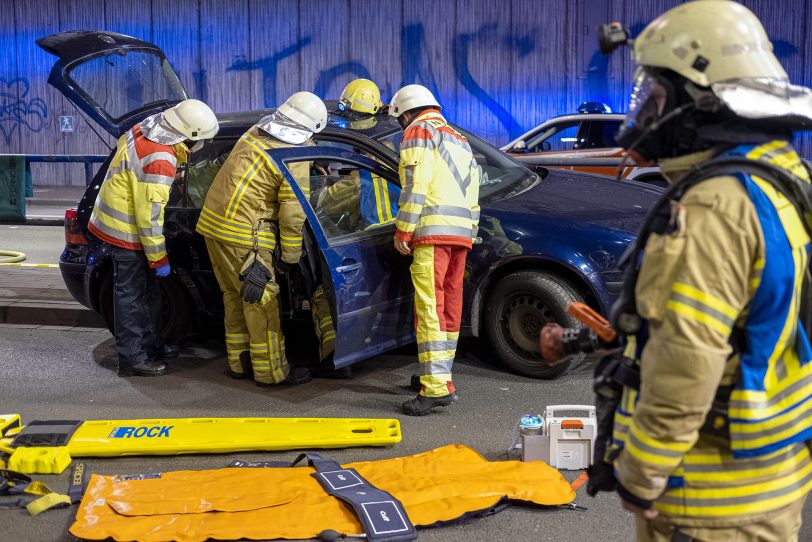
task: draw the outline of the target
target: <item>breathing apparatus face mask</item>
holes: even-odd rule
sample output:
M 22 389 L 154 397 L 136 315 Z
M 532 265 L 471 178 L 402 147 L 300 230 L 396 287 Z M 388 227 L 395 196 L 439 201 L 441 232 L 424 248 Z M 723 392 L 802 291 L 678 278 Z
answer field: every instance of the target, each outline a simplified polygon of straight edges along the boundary
M 629 151 L 635 151 L 646 160 L 655 160 L 667 155 L 666 138 L 661 127 L 669 112 L 673 109 L 675 92 L 672 83 L 662 75 L 650 71 L 641 67 L 637 72 L 625 120 L 615 139 L 618 145 Z

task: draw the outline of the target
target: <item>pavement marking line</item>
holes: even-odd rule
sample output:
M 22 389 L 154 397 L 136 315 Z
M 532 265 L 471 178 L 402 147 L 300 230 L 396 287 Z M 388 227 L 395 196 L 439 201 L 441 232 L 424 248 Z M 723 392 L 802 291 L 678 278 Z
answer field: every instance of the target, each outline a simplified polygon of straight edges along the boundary
M 25 263 L 0 263 L 0 266 L 26 267 L 52 268 L 57 268 L 60 266 L 57 264 L 47 264 Z

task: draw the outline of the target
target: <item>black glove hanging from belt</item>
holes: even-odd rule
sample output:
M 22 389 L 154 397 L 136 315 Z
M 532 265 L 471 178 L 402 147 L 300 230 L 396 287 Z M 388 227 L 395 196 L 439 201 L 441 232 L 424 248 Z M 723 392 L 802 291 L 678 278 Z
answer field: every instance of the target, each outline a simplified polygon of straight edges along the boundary
M 239 276 L 243 284 L 240 290 L 240 294 L 245 302 L 254 304 L 259 303 L 262 299 L 263 294 L 268 283 L 272 280 L 273 276 L 272 272 L 258 260 L 256 253 L 252 253 L 252 258 L 243 269 Z

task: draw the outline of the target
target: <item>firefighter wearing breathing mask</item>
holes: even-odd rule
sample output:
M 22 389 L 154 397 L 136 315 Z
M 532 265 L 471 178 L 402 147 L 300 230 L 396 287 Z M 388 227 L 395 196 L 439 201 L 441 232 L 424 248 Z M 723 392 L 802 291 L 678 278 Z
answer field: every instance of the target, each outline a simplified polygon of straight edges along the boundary
M 633 42 L 633 58 L 638 66 L 627 116 L 617 140 L 638 164 L 659 164 L 672 186 L 649 215 L 627 264 L 626 289 L 612 312 L 614 326 L 625 335 L 623 358 L 633 370 L 607 375 L 623 385 L 606 454 L 596 460 L 607 464 L 624 507 L 635 514 L 638 541 L 798 541 L 802 508 L 812 483 L 809 441 L 812 431 L 812 350 L 799 314 L 809 247 L 809 174 L 790 143 L 793 131 L 811 125 L 812 91 L 791 85 L 759 20 L 746 7 L 729 0 L 706 0 L 684 3 L 655 19 Z
M 263 118 L 240 138 L 215 178 L 207 194 L 196 229 L 205 239 L 215 274 L 223 294 L 228 365 L 228 375 L 238 379 L 252 377 L 257 385 L 289 384 L 293 385 L 307 383 L 312 378 L 306 368 L 289 368 L 286 357 L 277 296 L 279 288 L 274 278 L 275 271 L 286 272 L 298 265 L 302 252 L 302 231 L 305 215 L 292 189 L 265 150 L 310 145 L 313 134 L 325 129 L 328 113 L 324 104 L 314 93 L 298 92 L 291 96 L 273 113 Z M 288 168 L 305 192 L 309 191 L 309 162 L 291 163 Z M 274 258 L 279 244 L 279 260 Z
M 163 112 L 148 117 L 132 128 L 118 140 L 117 147 L 100 190 L 87 227 L 95 236 L 111 245 L 114 274 L 114 326 L 117 346 L 119 375 L 159 376 L 167 371 L 164 360 L 177 357 L 178 349 L 161 344 L 156 327 L 156 320 L 160 307 L 158 287 L 154 277 L 168 277 L 170 269 L 163 232 L 164 211 L 178 165 L 187 162 L 189 153 L 202 147 L 204 140 L 212 138 L 219 130 L 216 116 L 205 103 L 193 99 L 188 99 Z

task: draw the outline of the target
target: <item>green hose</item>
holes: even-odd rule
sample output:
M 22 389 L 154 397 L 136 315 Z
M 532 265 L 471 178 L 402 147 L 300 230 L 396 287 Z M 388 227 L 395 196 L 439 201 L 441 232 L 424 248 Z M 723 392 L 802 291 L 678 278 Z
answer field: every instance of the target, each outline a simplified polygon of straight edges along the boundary
M 16 251 L 12 251 L 0 250 L 0 256 L 4 256 L 7 258 L 0 258 L 0 263 L 17 263 L 22 261 L 26 259 L 25 253 Z

